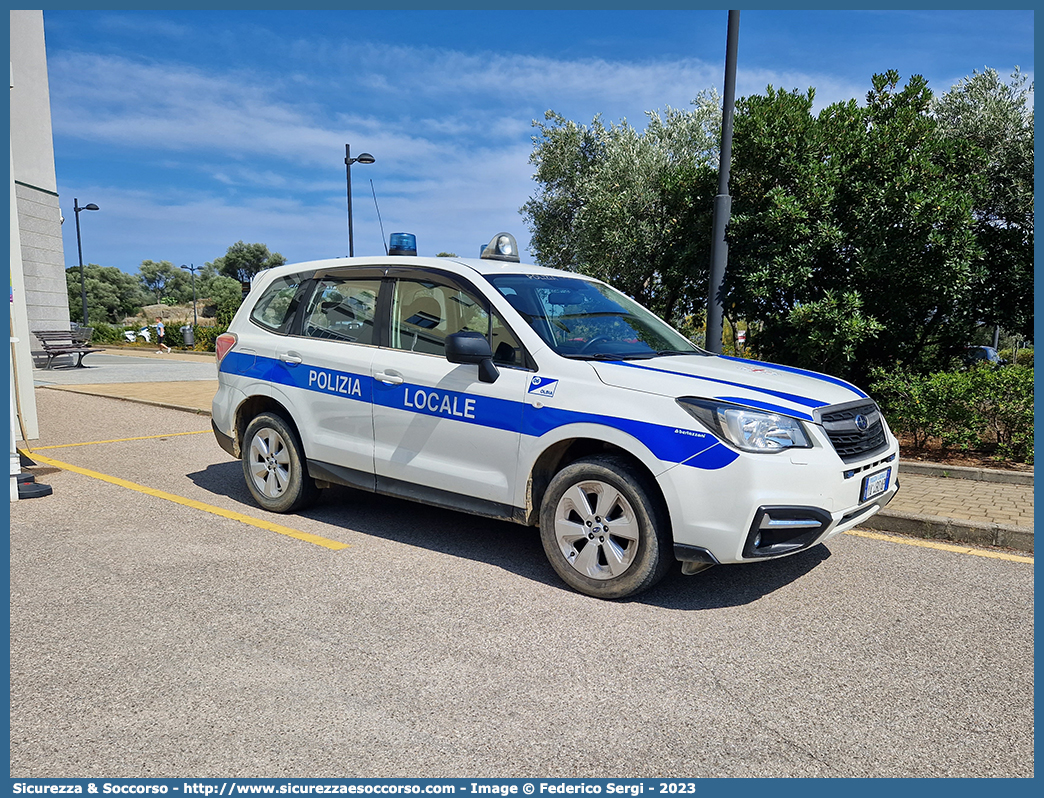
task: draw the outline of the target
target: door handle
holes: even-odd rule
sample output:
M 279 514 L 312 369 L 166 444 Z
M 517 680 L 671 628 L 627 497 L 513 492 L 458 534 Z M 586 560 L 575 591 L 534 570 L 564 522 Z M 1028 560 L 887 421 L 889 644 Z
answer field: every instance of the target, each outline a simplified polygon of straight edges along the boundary
M 301 357 L 293 353 L 281 353 L 278 357 L 280 361 L 288 365 L 292 365 L 293 366 L 301 364 L 303 362 Z
M 404 382 L 404 378 L 396 372 L 392 371 L 385 372 L 381 372 L 374 375 L 377 380 L 390 385 L 399 385 Z

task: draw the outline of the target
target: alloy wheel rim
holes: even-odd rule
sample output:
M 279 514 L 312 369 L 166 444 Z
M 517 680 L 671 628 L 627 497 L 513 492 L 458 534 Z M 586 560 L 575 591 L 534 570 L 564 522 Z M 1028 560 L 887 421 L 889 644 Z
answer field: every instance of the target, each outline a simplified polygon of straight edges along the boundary
M 603 581 L 621 576 L 632 564 L 637 554 L 640 537 L 640 527 L 632 505 L 623 493 L 609 483 L 599 480 L 586 480 L 572 485 L 563 495 L 556 506 L 554 526 L 555 538 L 566 561 L 579 573 L 590 578 Z
M 283 437 L 274 429 L 266 428 L 260 430 L 253 436 L 250 446 L 250 474 L 255 486 L 261 494 L 269 498 L 279 498 L 286 490 L 289 484 L 291 467 L 289 450 Z

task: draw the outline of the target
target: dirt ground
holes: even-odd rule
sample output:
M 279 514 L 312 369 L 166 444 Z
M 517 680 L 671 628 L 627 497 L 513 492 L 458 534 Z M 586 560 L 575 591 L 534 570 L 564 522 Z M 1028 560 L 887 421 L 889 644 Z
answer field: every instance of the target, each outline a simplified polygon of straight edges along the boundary
M 942 448 L 940 444 L 915 447 L 910 439 L 900 436 L 900 458 L 909 461 L 919 461 L 937 463 L 946 465 L 979 468 L 988 468 L 1027 472 L 1031 472 L 1035 469 L 1032 464 L 1018 463 L 996 458 L 986 453 L 966 452 Z

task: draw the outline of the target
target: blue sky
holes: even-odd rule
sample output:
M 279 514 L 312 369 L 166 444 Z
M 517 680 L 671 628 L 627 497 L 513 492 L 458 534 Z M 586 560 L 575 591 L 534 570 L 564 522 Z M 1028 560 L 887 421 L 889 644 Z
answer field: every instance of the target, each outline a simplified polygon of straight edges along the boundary
M 470 256 L 501 229 L 515 234 L 524 252 L 530 236 L 519 209 L 533 193 L 532 123 L 550 109 L 583 124 L 595 117 L 642 127 L 647 109 L 686 108 L 703 89 L 722 91 L 727 11 L 50 11 L 44 11 L 58 188 L 64 214 L 71 223 L 74 197 L 102 208 L 81 216 L 84 260 L 135 272 L 143 259 L 199 264 L 215 259 L 238 240 L 263 242 L 293 262 L 348 254 L 344 147 L 374 154 L 377 163 L 352 167 L 355 255 L 379 254 L 390 232 L 415 232 L 421 255 L 447 251 Z M 938 94 L 978 69 L 1033 73 L 1033 11 L 798 11 L 750 10 L 741 15 L 736 95 L 763 93 L 768 84 L 785 89 L 816 87 L 817 105 L 866 96 L 872 74 L 895 68 L 904 78 L 922 73 Z M 66 264 L 76 265 L 75 225 L 64 225 Z M 383 223 L 382 237 L 373 197 L 375 192 Z

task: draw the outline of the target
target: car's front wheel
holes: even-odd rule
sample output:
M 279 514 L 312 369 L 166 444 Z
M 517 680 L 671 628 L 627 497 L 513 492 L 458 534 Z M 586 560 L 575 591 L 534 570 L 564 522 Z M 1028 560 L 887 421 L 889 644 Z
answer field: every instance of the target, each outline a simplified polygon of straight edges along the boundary
M 613 599 L 634 595 L 651 587 L 663 578 L 674 561 L 665 513 L 657 502 L 654 488 L 622 458 L 605 456 L 581 459 L 565 467 L 552 479 L 543 499 L 540 516 L 541 539 L 548 559 L 561 578 L 576 590 L 595 597 Z
M 245 444 L 242 448 L 242 462 L 247 485 L 254 499 L 262 508 L 273 512 L 286 513 L 302 508 L 317 498 L 319 490 L 314 481 L 307 473 L 301 447 L 295 432 L 283 418 L 273 413 L 262 413 L 255 417 L 247 427 L 244 437 Z

